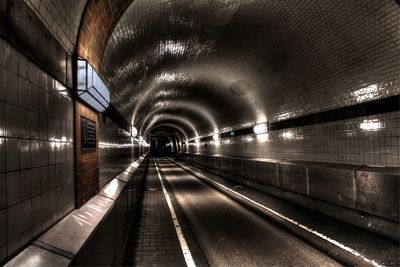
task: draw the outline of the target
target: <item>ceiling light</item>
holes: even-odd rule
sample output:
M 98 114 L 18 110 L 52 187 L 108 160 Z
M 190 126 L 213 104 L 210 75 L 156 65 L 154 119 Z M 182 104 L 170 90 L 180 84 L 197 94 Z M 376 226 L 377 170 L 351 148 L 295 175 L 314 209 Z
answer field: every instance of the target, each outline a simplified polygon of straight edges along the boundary
M 263 134 L 268 133 L 268 127 L 267 123 L 262 123 L 264 124 L 259 124 L 254 126 L 253 129 L 254 133 L 257 134 Z

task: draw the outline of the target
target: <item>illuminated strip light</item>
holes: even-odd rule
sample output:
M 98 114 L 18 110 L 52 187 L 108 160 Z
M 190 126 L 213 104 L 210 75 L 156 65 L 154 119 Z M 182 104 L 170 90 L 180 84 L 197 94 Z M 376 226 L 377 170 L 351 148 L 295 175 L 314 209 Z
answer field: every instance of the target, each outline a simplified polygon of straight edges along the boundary
M 196 265 L 191 254 L 190 250 L 188 246 L 177 217 L 173 207 L 172 204 L 171 200 L 165 186 L 161 176 L 160 173 L 157 162 L 155 162 L 156 169 L 157 171 L 158 177 L 160 181 L 165 198 L 167 202 L 168 206 L 173 222 L 178 238 L 183 255 L 187 266 L 190 267 L 196 267 Z
M 362 130 L 369 131 L 376 131 L 380 129 L 380 128 L 384 128 L 382 127 L 382 123 L 377 119 L 374 119 L 372 120 L 364 120 L 362 121 L 364 122 L 360 123 L 360 127 Z
M 212 137 L 214 141 L 219 141 L 220 140 L 220 136 L 219 133 L 215 133 L 215 135 L 214 133 Z
M 103 81 L 92 67 L 86 60 L 82 59 L 78 59 L 77 64 L 77 86 L 78 96 L 89 105 L 98 111 L 101 112 L 105 111 L 108 107 L 110 102 L 110 93 Z
M 264 124 L 259 124 L 254 126 L 253 129 L 254 133 L 258 135 L 259 134 L 264 134 L 268 133 L 268 124 L 266 123 L 262 123 Z
M 134 145 L 130 143 L 121 144 L 111 143 L 99 142 L 99 147 L 102 148 L 124 148 L 133 147 Z
M 325 235 L 302 224 L 286 216 L 281 214 L 276 211 L 261 204 L 253 200 L 248 197 L 241 194 L 211 179 L 196 171 L 190 169 L 176 162 L 174 163 L 178 165 L 182 168 L 190 172 L 192 172 L 206 180 L 219 186 L 242 198 L 263 209 L 288 222 L 310 233 L 315 235 L 324 240 L 346 251 L 368 263 L 374 266 L 379 267 L 385 267 L 382 265 L 373 260 L 367 258 L 359 252 Z

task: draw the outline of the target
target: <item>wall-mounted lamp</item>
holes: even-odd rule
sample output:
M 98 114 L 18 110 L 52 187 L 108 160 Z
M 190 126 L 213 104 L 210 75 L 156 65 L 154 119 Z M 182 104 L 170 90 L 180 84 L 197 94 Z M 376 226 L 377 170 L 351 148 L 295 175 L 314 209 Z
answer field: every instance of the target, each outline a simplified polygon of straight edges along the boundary
M 262 123 L 264 124 L 259 124 L 254 126 L 253 129 L 254 133 L 258 135 L 259 134 L 264 134 L 268 133 L 268 124 L 266 123 Z
M 132 137 L 136 137 L 138 132 L 136 128 L 133 126 L 131 128 L 131 135 Z
M 219 133 L 214 133 L 212 138 L 213 138 L 214 141 L 216 141 L 220 140 L 220 136 Z
M 82 59 L 78 59 L 77 64 L 77 86 L 78 96 L 89 105 L 98 111 L 101 112 L 105 111 L 108 107 L 110 102 L 110 93 L 104 83 L 99 76 L 92 67 L 86 60 Z

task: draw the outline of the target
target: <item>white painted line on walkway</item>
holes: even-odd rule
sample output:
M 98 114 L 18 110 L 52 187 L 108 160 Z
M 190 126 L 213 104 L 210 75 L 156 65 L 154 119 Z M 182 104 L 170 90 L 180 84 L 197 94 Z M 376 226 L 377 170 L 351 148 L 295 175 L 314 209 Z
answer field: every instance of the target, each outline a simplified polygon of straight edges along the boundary
M 194 173 L 199 176 L 206 180 L 219 186 L 231 192 L 261 208 L 273 214 L 290 223 L 295 225 L 308 232 L 346 251 L 368 263 L 374 266 L 378 267 L 382 267 L 385 265 L 382 265 L 373 260 L 367 258 L 361 253 L 331 238 L 296 221 L 284 215 L 253 200 L 248 197 L 237 192 L 209 178 L 204 175 L 185 166 L 176 162 L 174 163 L 184 169 Z
M 169 209 L 173 222 L 179 241 L 187 267 L 196 267 L 195 263 L 193 259 L 189 248 L 180 226 L 179 222 L 172 204 L 171 200 L 161 176 L 160 173 L 157 162 L 155 162 L 155 164 L 157 172 L 163 191 L 166 200 L 168 205 Z

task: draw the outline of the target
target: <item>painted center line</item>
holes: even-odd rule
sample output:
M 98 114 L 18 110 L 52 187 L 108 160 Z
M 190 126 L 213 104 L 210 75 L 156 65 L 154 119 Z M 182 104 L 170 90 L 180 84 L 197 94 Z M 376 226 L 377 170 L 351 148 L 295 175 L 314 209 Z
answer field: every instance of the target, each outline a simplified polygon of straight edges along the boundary
M 160 173 L 157 162 L 155 160 L 155 164 L 157 172 L 165 198 L 167 202 L 168 206 L 173 222 L 179 241 L 182 252 L 187 266 L 190 267 L 196 267 L 196 266 L 185 238 L 180 225 L 174 209 L 171 200 L 161 176 Z

